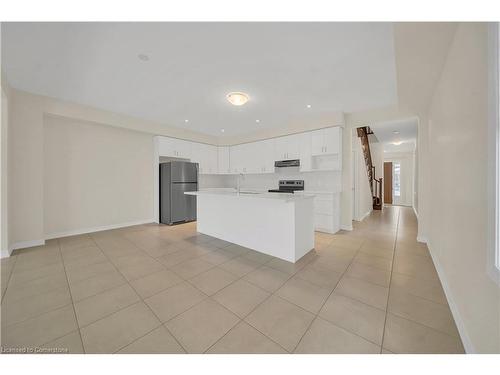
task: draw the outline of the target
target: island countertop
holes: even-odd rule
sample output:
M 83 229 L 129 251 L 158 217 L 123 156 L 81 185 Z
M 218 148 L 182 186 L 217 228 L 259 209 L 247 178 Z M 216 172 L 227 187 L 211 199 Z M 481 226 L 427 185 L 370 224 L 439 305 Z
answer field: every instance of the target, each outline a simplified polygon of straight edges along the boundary
M 200 190 L 202 191 L 185 192 L 185 194 L 196 196 L 196 202 L 197 218 L 196 223 L 198 232 L 291 262 L 296 262 L 314 247 L 314 194 L 273 193 L 245 190 L 238 192 L 234 190 Z
M 240 193 L 235 191 L 219 190 L 203 190 L 199 191 L 186 192 L 183 194 L 189 195 L 204 196 L 202 195 L 223 196 L 241 198 L 265 199 L 276 200 L 287 202 L 300 201 L 306 199 L 313 199 L 315 194 L 300 193 L 302 194 L 284 193 L 271 193 L 267 192 L 247 191 L 240 191 Z

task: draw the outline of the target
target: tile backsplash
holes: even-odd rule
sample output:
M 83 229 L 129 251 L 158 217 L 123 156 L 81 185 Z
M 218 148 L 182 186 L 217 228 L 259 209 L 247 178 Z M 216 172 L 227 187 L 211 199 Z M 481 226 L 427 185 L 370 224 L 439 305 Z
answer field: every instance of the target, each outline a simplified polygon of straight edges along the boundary
M 248 174 L 241 177 L 241 188 L 264 190 L 277 188 L 279 180 L 290 179 L 299 179 L 305 181 L 305 189 L 312 191 L 324 191 L 341 192 L 341 171 L 327 171 L 299 172 L 297 168 L 282 168 L 271 174 Z M 237 175 L 201 175 L 199 183 L 201 189 L 206 188 L 232 188 L 237 186 Z

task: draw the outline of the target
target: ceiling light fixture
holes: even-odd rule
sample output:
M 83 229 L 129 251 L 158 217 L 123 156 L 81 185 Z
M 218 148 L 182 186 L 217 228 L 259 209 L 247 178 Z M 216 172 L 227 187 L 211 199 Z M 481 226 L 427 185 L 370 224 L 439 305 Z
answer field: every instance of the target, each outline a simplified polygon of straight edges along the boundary
M 241 106 L 247 103 L 250 97 L 246 94 L 241 92 L 232 92 L 228 94 L 227 93 L 226 97 L 229 102 L 233 105 L 237 106 Z
M 396 135 L 400 133 L 399 131 L 393 131 L 393 134 L 397 134 Z
M 402 144 L 402 142 L 400 141 L 396 141 L 398 142 L 393 142 L 393 146 L 394 145 L 398 146 Z
M 145 54 L 138 54 L 138 58 L 142 61 L 149 61 L 149 56 Z
M 311 108 L 312 107 L 311 104 L 307 104 L 307 108 Z
M 260 123 L 260 120 L 258 119 L 254 121 L 257 123 Z
M 225 129 L 221 129 L 221 132 L 224 133 L 225 131 Z
M 184 122 L 187 123 L 190 121 L 187 119 L 185 119 Z

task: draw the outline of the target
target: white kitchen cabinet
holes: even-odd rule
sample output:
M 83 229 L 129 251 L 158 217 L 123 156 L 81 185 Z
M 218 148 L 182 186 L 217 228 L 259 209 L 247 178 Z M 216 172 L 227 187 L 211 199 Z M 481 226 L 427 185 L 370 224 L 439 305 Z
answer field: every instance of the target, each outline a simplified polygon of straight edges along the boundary
M 199 174 L 214 174 L 218 173 L 217 162 L 218 161 L 217 148 L 216 146 L 206 144 L 198 143 L 194 143 L 192 149 L 192 156 L 190 160 L 199 164 Z
M 194 143 L 187 141 L 174 138 L 164 137 L 159 137 L 159 155 L 169 157 L 189 159 L 191 158 L 191 149 Z
M 236 145 L 230 147 L 230 165 L 231 173 L 234 174 L 243 173 L 244 155 L 244 149 L 243 145 Z
M 278 160 L 285 160 L 300 159 L 300 171 L 329 170 L 341 170 L 342 154 L 342 131 L 340 127 L 332 127 L 313 131 L 232 146 L 216 146 L 159 136 L 158 147 L 160 156 L 188 159 L 199 164 L 201 174 L 259 174 L 275 172 L 274 162 Z
M 301 134 L 294 134 L 288 136 L 280 137 L 276 138 L 274 143 L 275 145 L 275 160 L 286 160 L 299 159 L 300 155 L 300 142 Z
M 218 166 L 218 174 L 231 174 L 230 157 L 230 147 L 228 146 L 219 146 L 218 148 L 217 146 Z
M 317 130 L 311 132 L 311 152 L 312 156 L 327 155 L 334 154 L 338 154 L 340 150 L 340 145 L 342 141 L 341 136 L 341 132 L 340 127 L 332 127 L 328 128 Z
M 249 144 L 248 154 L 251 165 L 249 169 L 250 173 L 275 173 L 274 162 L 274 139 L 266 140 L 255 142 Z
M 311 142 L 311 132 L 305 132 L 300 135 L 300 171 L 304 172 L 312 170 L 312 165 Z
M 330 233 L 335 233 L 340 230 L 340 193 L 315 193 L 314 202 L 314 212 L 315 230 Z

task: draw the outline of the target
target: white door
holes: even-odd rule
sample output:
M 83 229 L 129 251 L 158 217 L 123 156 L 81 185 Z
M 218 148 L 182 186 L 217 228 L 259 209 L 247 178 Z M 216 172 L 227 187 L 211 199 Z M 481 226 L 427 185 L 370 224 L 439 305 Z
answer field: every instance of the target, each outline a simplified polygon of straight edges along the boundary
M 275 173 L 274 160 L 275 162 L 274 155 L 274 139 L 269 139 L 267 140 L 261 141 L 262 146 L 261 153 L 261 157 L 262 173 Z
M 176 157 L 174 147 L 174 141 L 172 138 L 164 137 L 158 137 L 158 150 L 159 156 L 172 157 Z
M 340 145 L 341 141 L 340 134 L 340 127 L 333 127 L 329 128 L 323 129 L 324 138 L 323 136 L 324 148 L 324 154 L 338 154 L 340 150 Z
M 243 172 L 242 159 L 242 145 L 238 145 L 234 146 L 231 146 L 230 151 L 230 161 L 231 169 L 232 173 L 241 173 Z
M 175 148 L 177 152 L 177 157 L 181 158 L 190 159 L 191 157 L 191 146 L 192 146 L 191 142 L 182 140 L 175 140 Z
M 324 132 L 322 128 L 321 130 L 317 130 L 310 132 L 311 136 L 311 154 L 314 156 L 322 155 L 324 152 L 325 143 L 324 140 Z
M 287 149 L 287 155 L 286 159 L 290 160 L 291 159 L 299 159 L 300 157 L 300 144 L 301 134 L 295 134 L 286 137 Z
M 287 160 L 288 142 L 287 137 L 280 137 L 275 139 L 275 153 L 274 151 L 275 157 L 274 155 L 275 160 Z
M 207 162 L 208 160 L 207 167 L 207 173 L 212 174 L 216 174 L 218 171 L 217 166 L 218 158 L 217 151 L 217 147 L 212 145 L 208 145 L 207 148 Z
M 311 132 L 305 132 L 300 135 L 300 171 L 310 171 L 312 167 L 312 154 L 311 150 L 312 142 L 312 136 Z
M 218 164 L 218 174 L 227 174 L 231 173 L 230 168 L 230 162 L 229 147 L 225 146 L 221 147 L 217 147 Z

